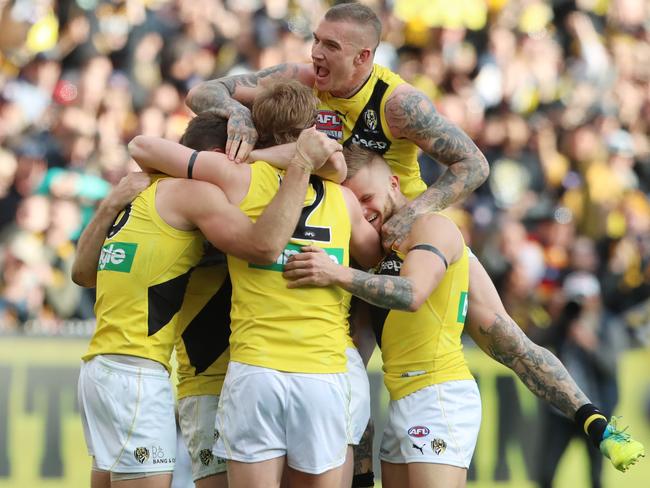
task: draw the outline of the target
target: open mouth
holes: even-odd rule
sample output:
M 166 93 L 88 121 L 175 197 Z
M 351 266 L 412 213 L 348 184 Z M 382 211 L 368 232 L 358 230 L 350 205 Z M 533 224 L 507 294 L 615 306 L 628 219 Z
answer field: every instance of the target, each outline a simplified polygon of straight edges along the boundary
M 381 226 L 381 221 L 380 217 L 378 213 L 374 213 L 367 218 L 367 220 L 375 229 L 379 230 L 380 224 Z
M 324 79 L 328 77 L 330 73 L 330 72 L 327 68 L 320 66 L 318 66 L 314 65 L 316 77 L 319 79 Z

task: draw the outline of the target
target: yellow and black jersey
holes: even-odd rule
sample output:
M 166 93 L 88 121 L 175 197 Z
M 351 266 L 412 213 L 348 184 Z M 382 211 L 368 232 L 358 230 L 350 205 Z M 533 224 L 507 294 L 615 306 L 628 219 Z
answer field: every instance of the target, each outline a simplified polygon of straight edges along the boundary
M 220 395 L 229 359 L 229 351 L 231 292 L 232 288 L 228 274 L 225 255 L 208 244 L 208 252 L 194 270 L 189 281 L 185 295 L 183 305 L 176 318 L 177 337 L 175 345 L 177 364 L 177 395 L 179 399 L 187 396 L 206 395 Z
M 443 279 L 417 312 L 409 312 L 372 307 L 371 313 L 373 328 L 382 353 L 384 376 L 384 381 L 392 399 L 396 400 L 427 386 L 448 381 L 468 379 L 472 378 L 464 357 L 461 340 L 468 304 L 469 265 L 467 248 L 463 246 L 464 251 L 461 258 L 449 266 Z M 377 274 L 398 276 L 404 257 L 401 253 L 393 251 L 377 266 Z
M 385 118 L 385 105 L 388 98 L 395 88 L 406 81 L 387 68 L 375 64 L 369 79 L 358 93 L 349 98 L 334 97 L 328 92 L 314 91 L 321 102 L 318 108 L 317 129 L 324 132 L 332 138 L 337 140 L 345 146 L 354 143 L 380 154 L 385 158 L 395 174 L 399 176 L 402 192 L 410 199 L 415 198 L 427 188 L 421 177 L 417 157 L 418 147 L 409 140 L 392 136 Z
M 337 287 L 287 289 L 287 282 L 282 276 L 285 261 L 292 255 L 299 252 L 302 245 L 320 246 L 336 262 L 345 265 L 349 263 L 349 245 L 351 226 L 346 203 L 339 185 L 312 177 L 301 216 L 290 242 L 274 264 L 266 266 L 253 265 L 228 255 L 228 266 L 233 286 L 230 347 L 231 360 L 288 372 L 321 373 L 333 373 L 347 371 L 345 349 L 348 342 L 348 319 L 350 294 Z M 265 162 L 257 162 L 252 165 L 251 188 L 239 207 L 255 221 L 278 191 L 283 173 Z
M 82 359 L 87 360 L 98 354 L 118 354 L 131 355 L 158 361 L 169 370 L 169 362 L 176 333 L 174 319 L 182 304 L 187 285 L 194 267 L 199 261 L 203 253 L 203 236 L 197 231 L 184 231 L 173 228 L 162 219 L 156 210 L 155 201 L 156 189 L 162 178 L 158 178 L 118 215 L 103 244 L 97 270 L 97 295 L 95 307 L 97 325 L 88 350 Z

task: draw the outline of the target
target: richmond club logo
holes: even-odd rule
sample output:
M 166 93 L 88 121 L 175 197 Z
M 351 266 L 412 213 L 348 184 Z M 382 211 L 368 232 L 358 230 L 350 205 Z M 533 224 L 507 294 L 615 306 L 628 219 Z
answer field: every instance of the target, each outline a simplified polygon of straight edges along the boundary
M 364 116 L 364 120 L 366 124 L 366 125 L 371 131 L 375 131 L 377 127 L 378 121 L 377 114 L 374 110 L 370 109 L 369 109 L 365 111 Z
M 139 463 L 143 464 L 148 460 L 150 455 L 149 450 L 145 447 L 138 447 L 134 450 L 134 454 L 133 452 L 135 458 Z
M 435 438 L 431 443 L 432 450 L 434 451 L 436 455 L 440 455 L 444 453 L 446 449 L 446 442 L 442 439 Z
M 208 466 L 212 461 L 214 456 L 213 455 L 212 451 L 209 449 L 202 449 L 199 454 L 199 457 L 201 462 L 204 466 Z

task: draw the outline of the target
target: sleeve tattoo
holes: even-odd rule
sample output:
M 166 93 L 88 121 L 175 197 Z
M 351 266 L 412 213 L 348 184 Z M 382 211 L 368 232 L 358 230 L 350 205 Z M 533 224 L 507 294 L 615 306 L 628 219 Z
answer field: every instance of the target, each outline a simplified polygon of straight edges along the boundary
M 202 84 L 189 101 L 190 107 L 196 114 L 208 110 L 214 110 L 218 113 L 224 111 L 223 115 L 227 115 L 230 110 L 235 109 L 242 104 L 232 98 L 236 91 L 237 87 L 256 88 L 261 80 L 262 82 L 273 79 L 294 79 L 298 77 L 298 66 L 289 64 L 280 64 L 257 72 L 227 77 L 209 81 Z
M 573 419 L 576 412 L 583 404 L 590 403 L 588 399 L 576 384 L 558 358 L 548 350 L 532 343 L 512 320 L 497 314 L 494 322 L 488 326 L 479 326 L 480 334 L 488 338 L 488 350 L 491 357 L 513 370 L 528 389 L 537 396 L 558 409 L 569 418 Z
M 470 138 L 458 127 L 448 121 L 437 112 L 433 104 L 425 95 L 417 90 L 393 96 L 386 104 L 386 112 L 392 129 L 402 137 L 411 140 L 437 161 L 447 166 L 447 171 L 431 186 L 429 190 L 418 198 L 420 204 L 424 204 L 430 210 L 439 210 L 468 195 L 487 179 L 489 172 L 487 160 Z
M 374 275 L 356 269 L 352 269 L 353 276 L 352 282 L 344 287 L 351 293 L 367 302 L 380 307 L 389 309 L 410 310 L 414 299 L 413 288 L 411 281 L 405 278 L 397 276 Z

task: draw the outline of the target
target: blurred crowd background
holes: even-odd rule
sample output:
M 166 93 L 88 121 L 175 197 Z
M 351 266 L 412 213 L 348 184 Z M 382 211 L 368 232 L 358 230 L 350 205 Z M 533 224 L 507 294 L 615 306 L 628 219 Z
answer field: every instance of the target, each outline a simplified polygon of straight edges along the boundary
M 511 315 L 533 340 L 553 348 L 594 401 L 611 413 L 617 401 L 616 372 L 618 354 L 631 347 L 650 347 L 650 3 L 645 0 L 387 0 L 365 1 L 379 13 L 385 30 L 375 61 L 392 69 L 432 98 L 438 110 L 468 133 L 490 160 L 490 179 L 466 201 L 448 210 L 495 281 Z M 187 91 L 202 80 L 255 70 L 286 61 L 309 61 L 312 28 L 333 1 L 301 0 L 0 0 L 0 333 L 60 333 L 74 323 L 93 323 L 93 291 L 79 289 L 69 278 L 77 240 L 97 204 L 123 175 L 135 169 L 125 147 L 136 133 L 178 139 L 192 115 L 183 103 Z M 423 155 L 420 161 L 425 179 L 433 182 L 444 168 Z
M 486 154 L 492 168 L 489 180 L 474 195 L 450 211 L 471 246 L 492 275 L 512 315 L 527 332 L 541 340 L 558 339 L 552 332 L 563 316 L 591 307 L 618 319 L 633 340 L 647 343 L 650 287 L 650 6 L 646 0 L 514 0 L 380 0 L 366 2 L 380 13 L 385 33 L 375 58 L 431 97 L 440 112 L 464 129 Z M 283 61 L 309 61 L 312 27 L 332 2 L 309 0 L 0 0 L 0 330 L 16 331 L 31 326 L 55 332 L 68 319 L 92 319 L 93 296 L 72 284 L 68 276 L 76 241 L 98 202 L 123 175 L 135 168 L 125 146 L 136 133 L 178 139 L 192 115 L 182 102 L 188 90 L 201 80 L 263 68 Z M 561 331 L 588 349 L 595 349 L 599 339 L 592 326 Z M 424 178 L 433 181 L 443 169 L 423 155 L 421 162 Z

